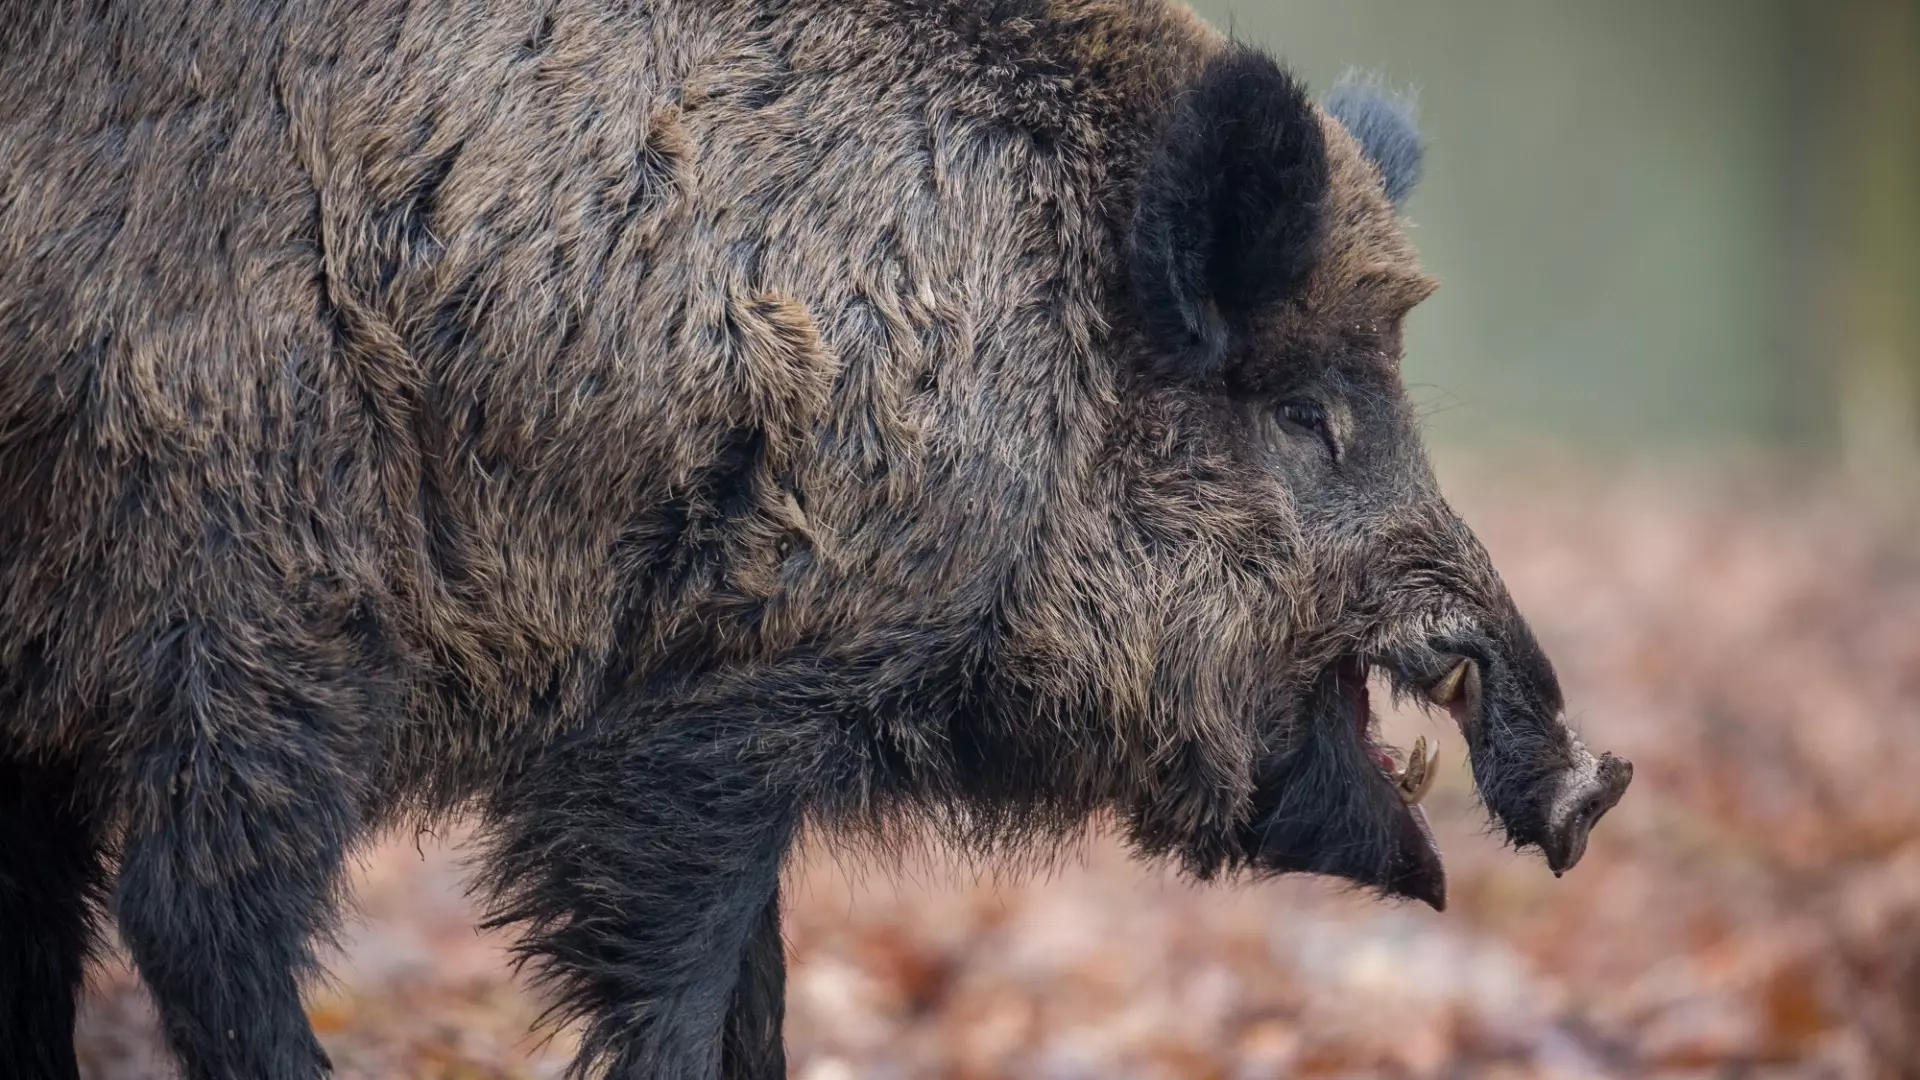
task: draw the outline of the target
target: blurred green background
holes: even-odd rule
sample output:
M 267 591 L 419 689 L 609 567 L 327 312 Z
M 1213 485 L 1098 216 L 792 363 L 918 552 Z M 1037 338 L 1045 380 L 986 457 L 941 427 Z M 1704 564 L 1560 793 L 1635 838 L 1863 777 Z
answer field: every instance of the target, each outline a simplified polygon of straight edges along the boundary
M 1920 69 L 1920 0 L 1426 0 L 1200 0 L 1195 6 L 1215 24 L 1276 51 L 1321 94 L 1345 68 L 1361 67 L 1417 93 L 1428 143 L 1427 178 L 1406 207 L 1425 261 L 1444 287 L 1414 315 L 1407 374 L 1439 450 L 1549 439 L 1589 453 L 1766 447 L 1838 462 L 1873 483 L 1912 476 L 1920 457 Z

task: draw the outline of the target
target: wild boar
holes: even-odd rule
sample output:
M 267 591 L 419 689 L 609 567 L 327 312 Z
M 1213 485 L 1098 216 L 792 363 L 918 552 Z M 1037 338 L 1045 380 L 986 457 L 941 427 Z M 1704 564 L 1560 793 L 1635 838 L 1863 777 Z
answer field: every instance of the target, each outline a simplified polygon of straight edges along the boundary
M 330 1069 L 300 1006 L 355 846 L 385 831 L 469 812 L 484 830 L 483 886 L 584 1041 L 576 1073 L 626 1077 L 782 1076 L 779 869 L 802 827 L 886 836 L 926 824 L 984 852 L 1023 850 L 1111 811 L 1138 850 L 1196 874 L 1316 872 L 1443 907 L 1444 870 L 1417 801 L 1431 773 L 1424 753 L 1402 765 L 1373 735 L 1367 673 L 1454 711 L 1482 798 L 1511 838 L 1564 872 L 1630 780 L 1628 763 L 1588 752 L 1565 722 L 1557 679 L 1482 549 L 1436 488 L 1398 372 L 1403 316 L 1430 293 L 1395 206 L 1419 173 L 1419 135 L 1394 99 L 1354 83 L 1320 105 L 1270 56 L 1216 33 L 1171 0 L 137 0 L 0 8 L 0 1034 L 0 1073 L 74 1078 L 73 1002 L 98 917 L 111 914 L 189 1078 L 302 1080 Z

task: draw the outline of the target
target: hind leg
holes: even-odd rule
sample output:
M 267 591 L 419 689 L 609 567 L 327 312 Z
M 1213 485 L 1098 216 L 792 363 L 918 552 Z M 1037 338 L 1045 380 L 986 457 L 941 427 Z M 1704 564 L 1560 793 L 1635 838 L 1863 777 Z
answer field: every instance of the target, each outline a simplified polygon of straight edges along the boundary
M 85 810 L 76 805 L 74 777 L 69 770 L 0 759 L 0 1076 L 25 1080 L 78 1080 L 72 1033 L 76 1001 L 93 932 L 102 869 L 98 841 Z

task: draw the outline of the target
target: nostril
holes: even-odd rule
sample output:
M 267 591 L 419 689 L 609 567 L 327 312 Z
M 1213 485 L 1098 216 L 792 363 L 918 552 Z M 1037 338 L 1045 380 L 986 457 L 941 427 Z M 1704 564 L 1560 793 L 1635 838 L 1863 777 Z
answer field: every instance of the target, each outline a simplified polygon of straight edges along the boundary
M 1590 833 L 1592 829 L 1598 822 L 1615 804 L 1615 798 L 1608 797 L 1606 793 L 1599 793 L 1592 798 L 1582 807 L 1579 817 L 1579 827 L 1582 831 Z

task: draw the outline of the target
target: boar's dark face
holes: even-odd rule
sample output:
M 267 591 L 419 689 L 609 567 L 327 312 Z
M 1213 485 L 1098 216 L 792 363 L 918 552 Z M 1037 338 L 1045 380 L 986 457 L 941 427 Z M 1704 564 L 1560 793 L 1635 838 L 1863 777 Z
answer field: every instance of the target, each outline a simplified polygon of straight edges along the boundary
M 1179 851 L 1201 875 L 1223 868 L 1324 873 L 1444 907 L 1444 868 L 1418 800 L 1433 778 L 1429 760 L 1380 745 L 1368 699 L 1368 673 L 1382 672 L 1397 691 L 1447 709 L 1464 733 L 1479 794 L 1516 844 L 1538 846 L 1557 875 L 1581 859 L 1593 823 L 1619 800 L 1632 775 L 1629 762 L 1589 752 L 1566 724 L 1557 677 L 1478 542 L 1437 491 L 1400 377 L 1402 317 L 1432 290 L 1400 229 L 1395 208 L 1418 176 L 1421 146 L 1408 115 L 1392 101 L 1362 86 L 1342 85 L 1321 109 L 1267 57 L 1230 48 L 1176 102 L 1141 172 L 1129 274 L 1139 372 L 1113 455 L 1145 561 L 1159 569 L 1167 630 L 1160 643 L 1156 699 L 1168 710 L 1246 709 L 1253 715 L 1252 782 L 1240 817 L 1213 847 L 1194 845 L 1197 812 L 1162 792 L 1140 801 L 1130 824 L 1144 848 Z

